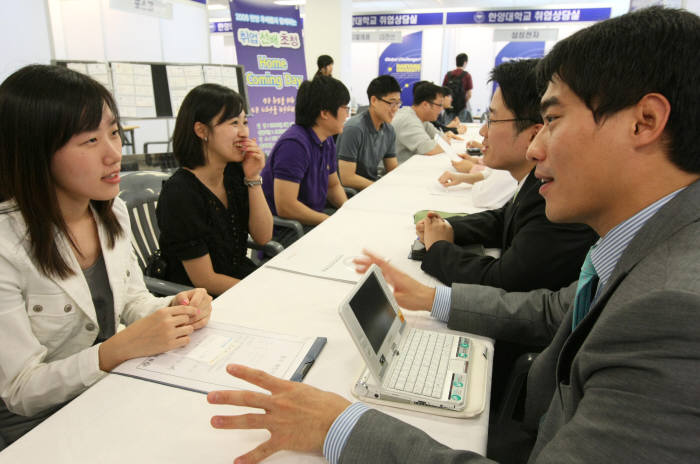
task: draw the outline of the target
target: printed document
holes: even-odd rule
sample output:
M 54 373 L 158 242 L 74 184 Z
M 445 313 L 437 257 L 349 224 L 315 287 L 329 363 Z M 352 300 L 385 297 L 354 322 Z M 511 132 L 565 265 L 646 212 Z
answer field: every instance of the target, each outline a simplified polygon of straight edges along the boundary
M 124 362 L 111 372 L 205 393 L 221 389 L 234 389 L 263 390 L 229 375 L 226 370 L 226 365 L 230 363 L 240 364 L 262 370 L 272 375 L 289 380 L 302 362 L 315 341 L 314 337 L 305 338 L 236 326 L 212 321 L 207 326 L 194 332 L 190 337 L 191 341 L 187 346 L 154 356 L 137 358 Z
M 357 254 L 329 253 L 317 253 L 312 255 L 304 254 L 302 259 L 294 249 L 290 249 L 280 256 L 268 263 L 267 267 L 290 272 L 349 283 L 356 283 L 362 276 L 355 271 L 356 267 L 353 260 L 361 254 L 359 249 Z

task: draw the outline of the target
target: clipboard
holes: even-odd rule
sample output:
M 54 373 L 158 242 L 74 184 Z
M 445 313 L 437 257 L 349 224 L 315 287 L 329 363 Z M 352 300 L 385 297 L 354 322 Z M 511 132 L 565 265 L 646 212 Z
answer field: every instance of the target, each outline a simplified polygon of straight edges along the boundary
M 288 380 L 301 382 L 320 354 L 327 341 L 326 337 L 302 337 L 249 328 L 212 321 L 205 327 L 194 332 L 190 337 L 191 341 L 187 346 L 156 355 L 131 359 L 121 364 L 112 370 L 113 374 L 122 375 L 204 394 L 216 390 L 241 390 L 266 391 L 228 374 L 225 368 L 228 363 L 242 364 L 265 371 L 272 375 Z
M 315 362 L 323 348 L 327 342 L 327 337 L 317 337 L 312 346 L 307 353 L 302 362 L 289 380 L 296 382 L 302 382 L 308 372 Z

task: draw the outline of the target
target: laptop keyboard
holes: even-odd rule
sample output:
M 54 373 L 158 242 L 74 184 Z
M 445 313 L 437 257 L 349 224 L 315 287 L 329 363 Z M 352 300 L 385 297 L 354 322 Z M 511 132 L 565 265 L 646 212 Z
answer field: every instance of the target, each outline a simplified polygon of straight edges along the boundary
M 392 370 L 384 387 L 435 398 L 441 398 L 449 360 L 453 357 L 450 352 L 458 336 L 411 328 L 404 339 L 400 348 L 401 355 L 392 366 Z M 466 338 L 462 337 L 462 344 Z

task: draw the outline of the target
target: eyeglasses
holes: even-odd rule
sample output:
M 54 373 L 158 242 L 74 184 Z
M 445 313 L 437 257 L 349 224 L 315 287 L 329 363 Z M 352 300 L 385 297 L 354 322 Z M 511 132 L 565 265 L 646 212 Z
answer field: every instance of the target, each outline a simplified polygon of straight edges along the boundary
M 441 103 L 436 103 L 429 101 L 426 102 L 433 106 L 438 107 L 442 109 L 443 107 L 442 101 Z
M 342 105 L 338 108 L 340 109 L 344 109 L 348 112 L 350 112 L 350 106 L 348 105 Z
M 379 100 L 387 104 L 393 109 L 397 109 L 401 107 L 402 106 L 402 102 L 401 101 L 395 102 L 397 101 L 389 101 L 378 97 Z
M 498 119 L 491 119 L 490 113 L 489 112 L 485 112 L 483 116 L 482 120 L 485 119 L 485 122 L 487 126 L 487 128 L 490 128 L 492 123 L 504 122 L 523 121 L 529 121 L 529 119 L 521 118 Z

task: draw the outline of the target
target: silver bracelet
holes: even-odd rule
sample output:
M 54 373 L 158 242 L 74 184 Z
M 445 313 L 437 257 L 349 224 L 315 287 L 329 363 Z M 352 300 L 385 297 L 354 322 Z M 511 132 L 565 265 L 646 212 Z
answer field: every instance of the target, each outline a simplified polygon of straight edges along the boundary
M 258 178 L 253 180 L 249 180 L 244 178 L 243 182 L 248 188 L 260 185 L 261 186 L 263 182 L 262 177 L 258 177 Z

